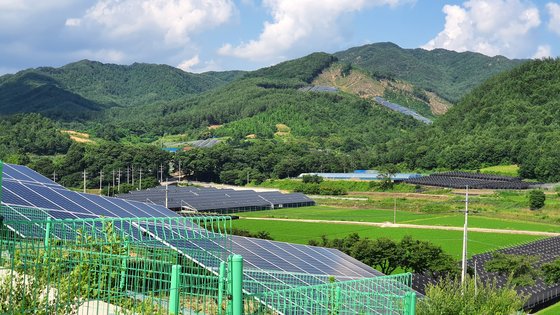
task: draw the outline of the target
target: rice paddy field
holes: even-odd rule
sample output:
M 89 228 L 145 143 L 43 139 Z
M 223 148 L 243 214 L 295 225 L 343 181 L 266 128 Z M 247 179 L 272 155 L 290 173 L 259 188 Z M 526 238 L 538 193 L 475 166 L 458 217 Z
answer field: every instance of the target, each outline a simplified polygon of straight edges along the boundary
M 234 221 L 234 227 L 252 232 L 267 231 L 275 240 L 306 244 L 312 239 L 319 240 L 323 234 L 329 238 L 342 238 L 351 233 L 357 233 L 363 237 L 375 238 L 386 237 L 397 240 L 407 235 L 439 245 L 446 251 L 459 259 L 462 243 L 462 231 L 385 227 L 359 225 L 359 222 L 392 223 L 396 217 L 396 224 L 411 224 L 425 226 L 438 226 L 463 227 L 464 221 L 465 195 L 449 190 L 431 190 L 420 193 L 403 192 L 402 187 L 395 191 L 384 192 L 368 191 L 356 191 L 340 198 L 317 198 L 318 205 L 313 207 L 291 208 L 240 213 L 241 219 Z M 469 198 L 469 228 L 480 228 L 548 232 L 560 232 L 560 196 L 554 192 L 547 192 L 546 207 L 537 211 L 528 210 L 527 191 L 485 191 L 476 193 Z M 545 236 L 476 232 L 470 231 L 468 256 L 543 238 Z M 268 219 L 273 218 L 297 220 L 352 221 L 357 224 L 338 224 L 325 222 L 317 223 L 243 219 L 243 217 Z
M 242 219 L 233 221 L 233 227 L 254 232 L 267 231 L 274 240 L 283 241 L 294 243 L 306 244 L 312 239 L 318 240 L 325 234 L 329 239 L 342 238 L 352 233 L 357 233 L 362 237 L 376 238 L 385 237 L 399 241 L 404 235 L 411 235 L 414 239 L 428 240 L 435 244 L 439 245 L 447 252 L 459 259 L 462 247 L 462 232 L 458 231 L 394 228 L 387 228 L 367 226 L 318 223 L 267 221 Z M 484 233 L 470 232 L 469 237 L 469 244 L 468 255 L 472 255 L 536 240 L 543 236 L 498 234 L 496 233 Z

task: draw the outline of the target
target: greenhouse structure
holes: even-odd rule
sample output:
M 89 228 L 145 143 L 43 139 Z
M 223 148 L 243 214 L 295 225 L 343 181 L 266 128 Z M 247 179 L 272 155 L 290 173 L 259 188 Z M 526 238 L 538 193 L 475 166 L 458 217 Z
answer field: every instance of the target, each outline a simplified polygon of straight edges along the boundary
M 231 235 L 231 219 L 227 217 L 182 217 L 164 207 L 119 199 L 73 192 L 25 167 L 0 163 L 0 314 L 343 314 L 415 314 L 416 293 L 411 288 L 411 274 L 385 276 L 336 250 L 240 237 Z

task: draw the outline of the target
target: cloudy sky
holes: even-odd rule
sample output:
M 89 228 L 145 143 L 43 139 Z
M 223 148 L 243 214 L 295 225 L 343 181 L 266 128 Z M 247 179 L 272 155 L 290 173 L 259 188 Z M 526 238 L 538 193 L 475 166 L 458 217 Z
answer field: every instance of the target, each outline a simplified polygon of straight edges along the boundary
M 12 73 L 22 69 L 41 66 L 59 66 L 83 59 L 122 64 L 137 62 L 168 64 L 192 72 L 238 69 L 251 70 L 318 51 L 334 52 L 369 43 L 390 41 L 406 48 L 444 48 L 457 51 L 474 51 L 489 55 L 503 55 L 510 58 L 537 58 L 560 55 L 560 0 L 554 0 L 351 0 L 41 0 L 0 0 L 0 74 Z

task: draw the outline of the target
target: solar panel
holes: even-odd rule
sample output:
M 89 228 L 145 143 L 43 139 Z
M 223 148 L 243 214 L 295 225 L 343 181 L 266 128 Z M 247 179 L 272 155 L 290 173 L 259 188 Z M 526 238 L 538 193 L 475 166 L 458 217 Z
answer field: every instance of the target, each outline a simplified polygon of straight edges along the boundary
M 8 179 L 21 181 L 31 183 L 40 183 L 45 185 L 56 186 L 62 187 L 62 186 L 51 180 L 24 166 L 11 164 L 4 164 L 3 173 L 4 179 Z

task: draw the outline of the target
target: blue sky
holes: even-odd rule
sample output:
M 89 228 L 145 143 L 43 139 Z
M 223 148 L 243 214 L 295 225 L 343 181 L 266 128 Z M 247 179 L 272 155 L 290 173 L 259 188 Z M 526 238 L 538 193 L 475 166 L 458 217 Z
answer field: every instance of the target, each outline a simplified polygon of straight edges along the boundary
M 560 0 L 472 0 L 464 1 L 442 0 L 143 0 L 0 0 L 0 74 L 11 73 L 30 67 L 57 66 L 84 59 L 121 64 L 140 62 L 166 64 L 193 72 L 229 70 L 235 69 L 250 70 L 306 55 L 316 51 L 334 52 L 370 43 L 391 41 L 405 48 L 444 48 L 457 51 L 474 51 L 493 56 L 499 54 L 511 58 L 530 58 L 555 57 L 560 55 Z

